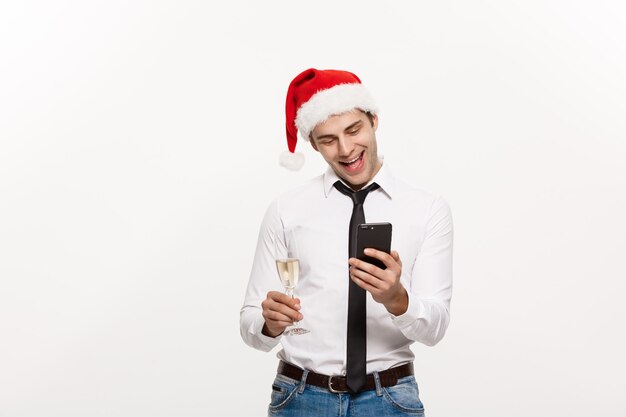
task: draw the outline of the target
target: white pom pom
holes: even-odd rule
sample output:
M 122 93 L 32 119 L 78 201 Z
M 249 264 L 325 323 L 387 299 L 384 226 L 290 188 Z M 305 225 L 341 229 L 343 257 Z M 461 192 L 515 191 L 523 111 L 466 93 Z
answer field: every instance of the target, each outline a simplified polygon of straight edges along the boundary
M 288 151 L 285 151 L 280 154 L 279 160 L 279 164 L 284 167 L 288 169 L 293 171 L 297 171 L 301 169 L 305 161 L 305 156 L 301 153 L 292 153 Z

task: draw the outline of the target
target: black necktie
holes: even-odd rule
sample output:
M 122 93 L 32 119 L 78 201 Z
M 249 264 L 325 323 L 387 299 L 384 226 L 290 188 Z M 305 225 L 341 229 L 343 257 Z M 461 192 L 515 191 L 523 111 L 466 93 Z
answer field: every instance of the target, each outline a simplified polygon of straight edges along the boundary
M 366 292 L 350 279 L 349 284 L 348 317 L 346 369 L 347 385 L 353 392 L 359 392 L 366 382 Z M 349 229 L 349 257 L 356 257 L 356 238 L 357 226 L 365 222 L 363 204 L 369 192 L 380 187 L 375 182 L 360 191 L 354 191 L 338 180 L 334 185 L 340 192 L 350 197 L 353 202 L 353 209 Z

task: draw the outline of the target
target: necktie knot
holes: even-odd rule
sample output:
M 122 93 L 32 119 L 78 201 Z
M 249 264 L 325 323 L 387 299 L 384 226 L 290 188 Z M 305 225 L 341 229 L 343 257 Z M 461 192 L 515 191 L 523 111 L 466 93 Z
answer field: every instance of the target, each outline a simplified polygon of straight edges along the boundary
M 348 187 L 340 181 L 336 181 L 334 184 L 335 188 L 343 194 L 349 196 L 352 200 L 354 205 L 362 205 L 364 202 L 369 192 L 379 188 L 380 187 L 377 183 L 373 183 L 366 187 L 358 191 L 355 191 Z

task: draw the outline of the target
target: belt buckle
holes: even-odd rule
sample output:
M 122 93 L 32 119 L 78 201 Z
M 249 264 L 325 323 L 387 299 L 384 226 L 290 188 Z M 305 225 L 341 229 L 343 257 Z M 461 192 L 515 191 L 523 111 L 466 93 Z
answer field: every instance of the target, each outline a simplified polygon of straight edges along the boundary
M 343 390 L 337 390 L 333 388 L 332 384 L 333 376 L 329 376 L 328 379 L 328 388 L 331 393 L 344 393 L 349 391 Z

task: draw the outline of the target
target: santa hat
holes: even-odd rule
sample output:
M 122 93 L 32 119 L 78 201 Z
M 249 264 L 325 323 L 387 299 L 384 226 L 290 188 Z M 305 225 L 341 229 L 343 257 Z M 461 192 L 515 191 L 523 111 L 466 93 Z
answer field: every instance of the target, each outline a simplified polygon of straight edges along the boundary
M 378 109 L 372 97 L 362 84 L 359 78 L 351 72 L 338 70 L 319 70 L 311 68 L 304 71 L 294 78 L 288 89 L 286 101 L 286 130 L 288 149 L 280 155 L 280 165 L 292 170 L 299 170 L 304 162 L 304 155 L 295 152 L 298 133 L 305 140 L 309 140 L 310 132 L 320 123 L 332 116 L 356 109 L 376 114 Z

